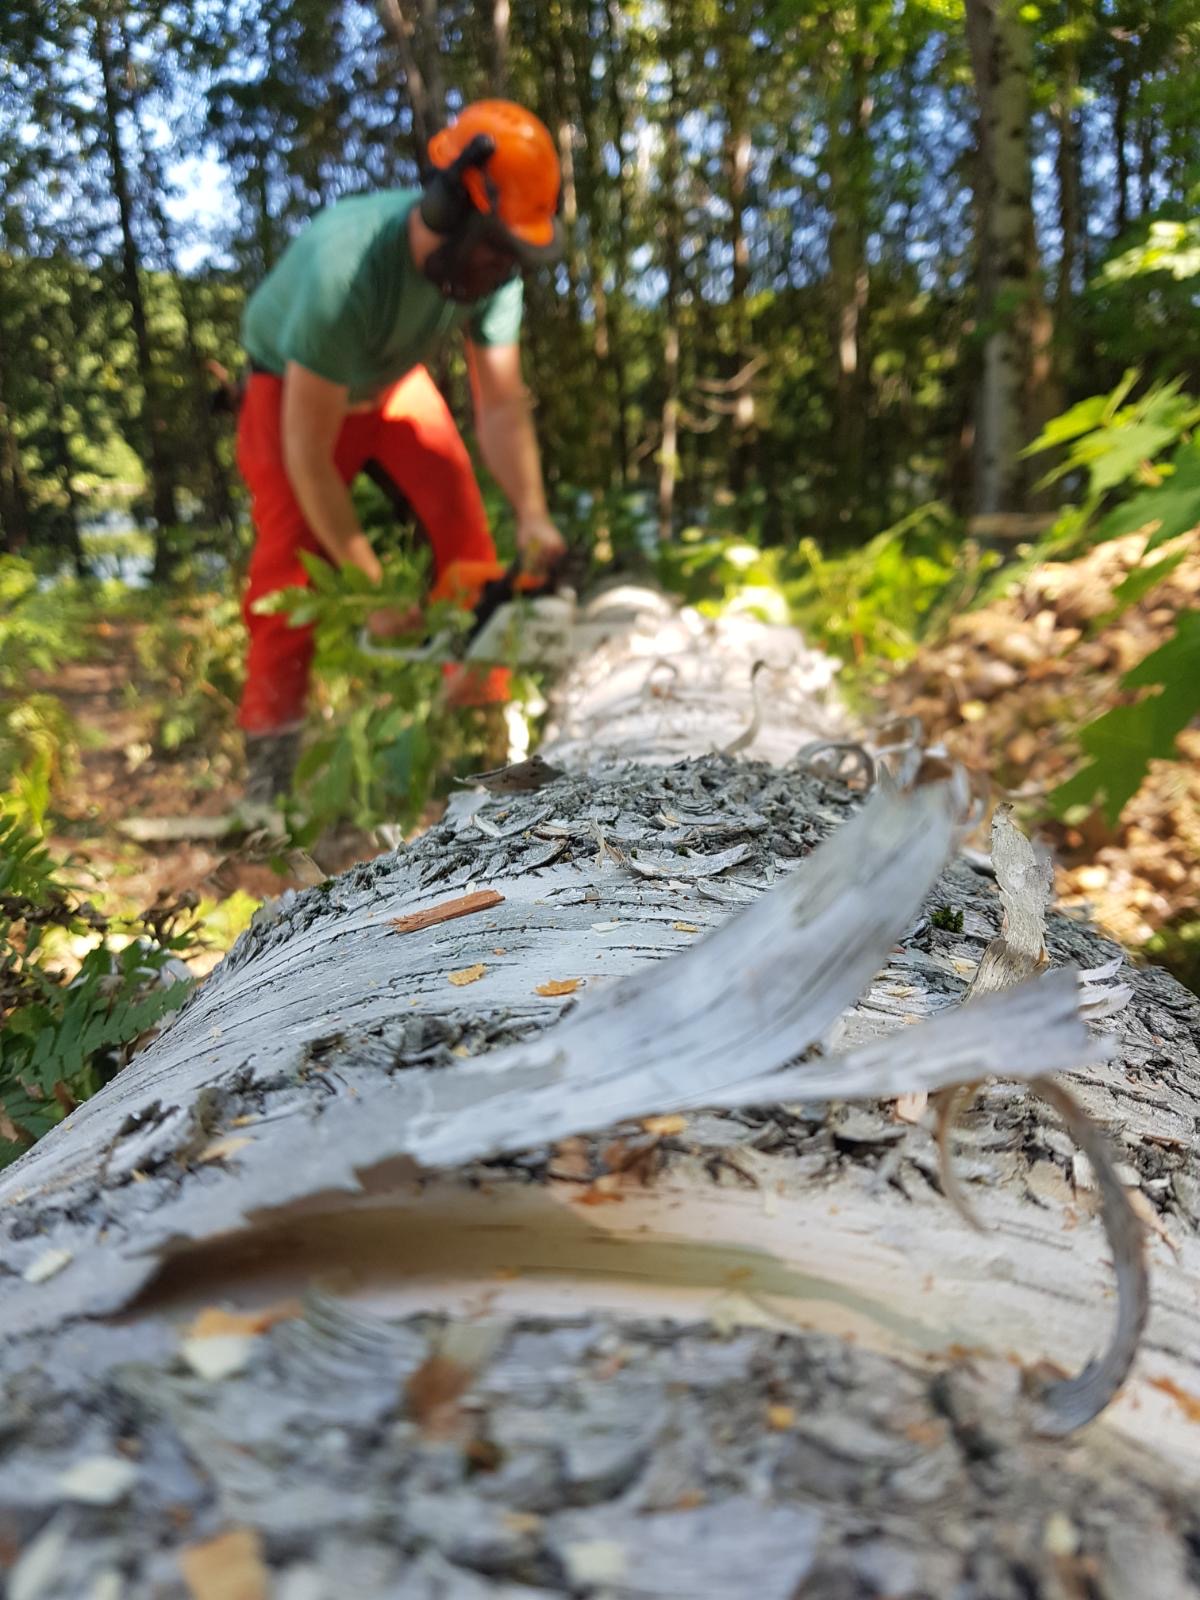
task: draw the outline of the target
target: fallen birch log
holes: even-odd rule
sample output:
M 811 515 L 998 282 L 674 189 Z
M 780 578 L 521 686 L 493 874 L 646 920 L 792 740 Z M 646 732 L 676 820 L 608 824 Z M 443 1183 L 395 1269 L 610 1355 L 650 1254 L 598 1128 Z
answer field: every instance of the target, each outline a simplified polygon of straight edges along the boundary
M 1002 831 L 993 877 L 953 856 L 963 804 L 952 781 L 864 795 L 813 768 L 812 745 L 847 742 L 824 662 L 787 631 L 702 620 L 611 595 L 588 620 L 593 646 L 567 676 L 547 757 L 564 772 L 533 791 L 464 793 L 443 823 L 412 846 L 275 905 L 131 1068 L 2 1177 L 6 1454 L 0 1466 L 0 1531 L 16 1600 L 117 1596 L 665 1597 L 1186 1595 L 1196 1577 L 1200 1361 L 1197 1345 L 1200 1071 L 1196 1002 L 1156 969 L 1134 969 L 1086 928 L 1038 904 L 1036 877 Z M 1084 1153 L 1048 1103 L 1020 1084 L 1049 1074 L 1102 1128 Z M 943 1101 L 954 1179 L 938 1154 L 938 1093 L 983 1079 L 968 1108 Z M 1151 1297 L 1144 1339 L 1143 1243 L 1128 1207 L 1146 1222 Z M 947 1183 L 989 1228 L 976 1234 L 942 1194 Z M 1070 1441 L 1051 1436 L 1107 1408 Z

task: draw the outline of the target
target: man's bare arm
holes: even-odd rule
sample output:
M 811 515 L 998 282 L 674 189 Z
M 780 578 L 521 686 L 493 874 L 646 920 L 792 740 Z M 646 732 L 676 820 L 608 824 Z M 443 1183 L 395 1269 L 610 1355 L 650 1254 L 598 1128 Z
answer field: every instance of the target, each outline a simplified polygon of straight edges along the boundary
M 546 566 L 554 561 L 565 549 L 564 541 L 548 514 L 538 446 L 531 415 L 530 397 L 522 379 L 519 346 L 481 346 L 468 341 L 467 354 L 479 441 L 484 460 L 512 505 L 517 521 L 517 541 L 519 549 L 532 565 Z
M 282 446 L 285 468 L 303 515 L 333 564 L 357 566 L 376 583 L 382 578 L 382 567 L 361 529 L 348 488 L 341 480 L 333 459 L 340 430 L 348 409 L 348 388 L 325 379 L 294 362 L 288 362 L 283 378 Z

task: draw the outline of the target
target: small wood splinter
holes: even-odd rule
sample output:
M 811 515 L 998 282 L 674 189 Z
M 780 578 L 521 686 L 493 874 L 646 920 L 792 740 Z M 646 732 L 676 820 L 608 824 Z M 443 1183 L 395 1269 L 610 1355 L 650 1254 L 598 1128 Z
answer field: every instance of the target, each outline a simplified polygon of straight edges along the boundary
M 397 933 L 409 933 L 481 911 L 503 903 L 505 897 L 495 890 L 482 890 L 448 900 L 414 913 L 391 919 L 392 930 Z

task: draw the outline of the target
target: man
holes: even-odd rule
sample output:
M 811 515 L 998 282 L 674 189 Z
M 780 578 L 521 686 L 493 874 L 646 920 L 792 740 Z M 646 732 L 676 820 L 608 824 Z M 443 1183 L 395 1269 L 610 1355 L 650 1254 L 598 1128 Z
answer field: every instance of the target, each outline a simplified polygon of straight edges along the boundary
M 298 749 L 313 652 L 312 628 L 291 628 L 285 615 L 258 615 L 254 602 L 284 588 L 308 583 L 300 552 L 317 553 L 337 565 L 355 565 L 378 583 L 382 569 L 356 518 L 348 485 L 361 470 L 395 484 L 430 537 L 436 574 L 452 559 L 494 560 L 495 550 L 466 448 L 425 364 L 448 334 L 464 326 L 477 432 L 484 460 L 514 508 L 518 548 L 527 569 L 546 568 L 563 553 L 563 538 L 550 520 L 518 344 L 523 298 L 520 270 L 560 256 L 559 165 L 550 133 L 532 113 L 507 101 L 473 103 L 428 146 L 431 175 L 424 188 L 347 198 L 320 214 L 293 242 L 247 304 L 242 334 L 252 367 L 238 422 L 238 463 L 249 489 L 256 537 L 243 610 L 251 641 L 239 720 L 247 743 L 247 801 L 268 804 L 289 786 Z M 381 611 L 371 619 L 376 632 L 399 631 L 405 620 Z

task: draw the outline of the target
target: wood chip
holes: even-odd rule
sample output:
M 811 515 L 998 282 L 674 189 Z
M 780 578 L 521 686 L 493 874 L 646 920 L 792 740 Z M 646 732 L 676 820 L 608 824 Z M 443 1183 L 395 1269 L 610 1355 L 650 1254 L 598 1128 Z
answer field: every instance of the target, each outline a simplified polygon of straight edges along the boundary
M 404 916 L 390 919 L 392 930 L 400 934 L 409 933 L 482 911 L 503 903 L 505 896 L 494 890 L 482 890 L 474 893 L 461 896 Z
M 1166 1243 L 1178 1260 L 1180 1254 L 1180 1247 L 1168 1230 L 1162 1218 L 1150 1200 L 1142 1190 L 1130 1187 L 1126 1189 L 1127 1197 L 1134 1211 L 1144 1225 Z
M 551 980 L 537 986 L 534 992 L 542 996 L 553 997 L 571 994 L 580 988 L 582 980 L 575 978 L 560 980 Z
M 32 1284 L 39 1284 L 48 1280 L 68 1265 L 73 1258 L 73 1251 L 63 1248 L 61 1249 L 49 1249 L 35 1259 L 25 1270 L 22 1276 L 25 1282 Z
M 269 1575 L 264 1562 L 260 1533 L 252 1528 L 235 1528 L 213 1539 L 186 1547 L 180 1554 L 180 1566 L 192 1600 L 269 1600 Z
M 469 967 L 453 971 L 448 974 L 448 981 L 454 986 L 465 986 L 479 981 L 486 973 L 486 966 L 480 962 Z
M 64 1498 L 79 1503 L 100 1506 L 114 1505 L 126 1496 L 137 1481 L 139 1468 L 121 1457 L 97 1455 L 79 1461 L 57 1477 L 56 1488 Z
M 451 1438 L 459 1427 L 462 1414 L 459 1402 L 474 1377 L 473 1367 L 436 1353 L 427 1358 L 411 1375 L 404 1387 L 409 1412 L 426 1438 Z
M 197 1157 L 198 1162 L 205 1163 L 226 1159 L 254 1142 L 251 1138 L 244 1136 L 228 1136 L 212 1142 Z
M 893 1116 L 898 1121 L 918 1126 L 921 1121 L 928 1104 L 929 1096 L 925 1090 L 900 1095 L 896 1100 L 893 1109 Z
M 229 1334 L 225 1335 L 211 1335 L 201 1339 L 186 1338 L 181 1341 L 180 1352 L 185 1363 L 194 1374 L 208 1382 L 217 1382 L 242 1372 L 249 1364 L 256 1348 L 256 1336 L 249 1334 Z
M 683 1115 L 677 1114 L 653 1116 L 642 1119 L 642 1127 L 646 1132 L 659 1137 L 670 1136 L 681 1132 L 687 1127 L 687 1119 Z

